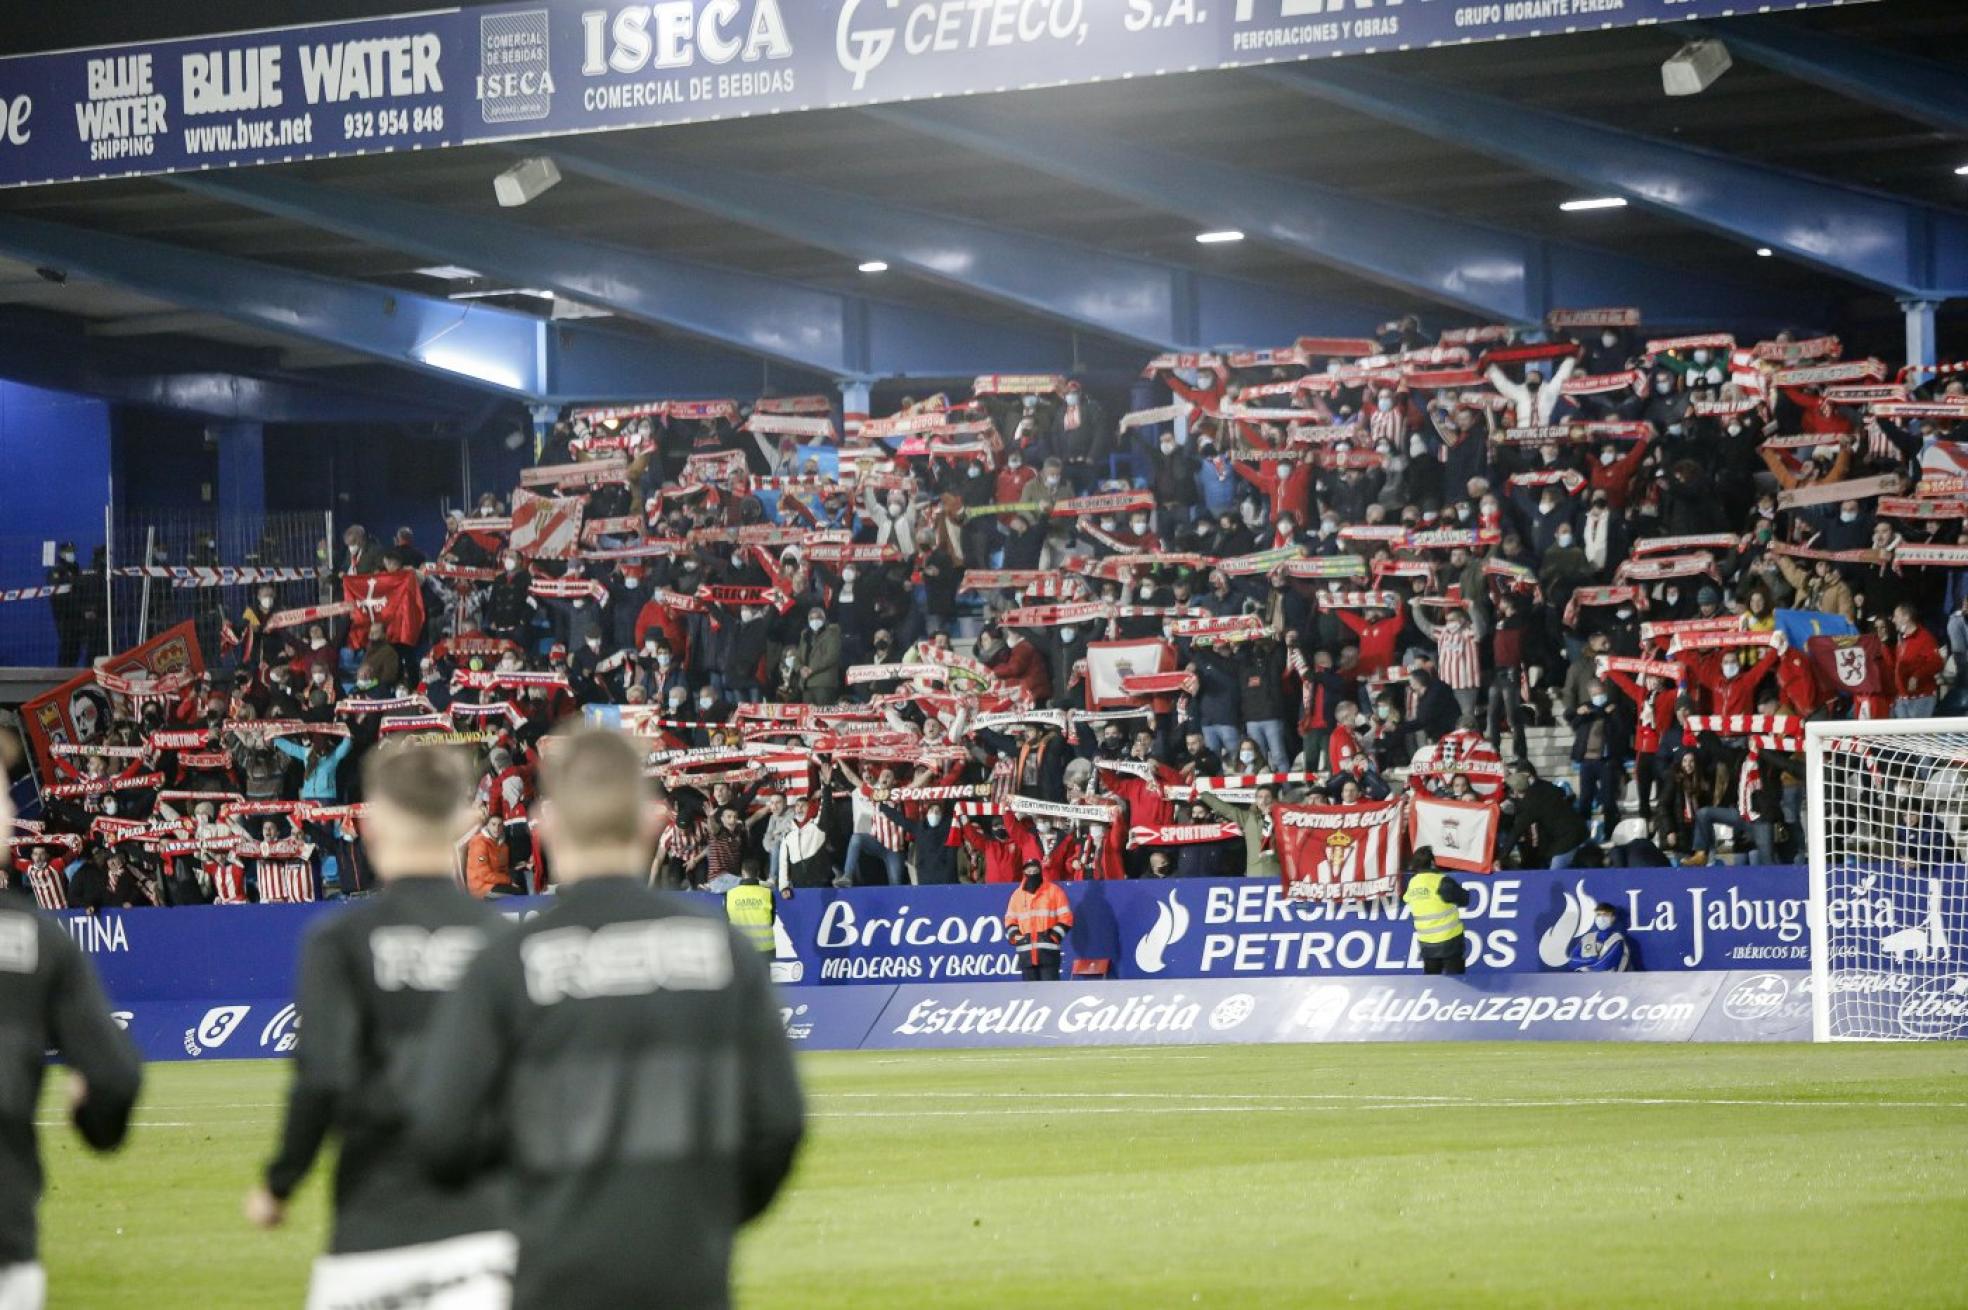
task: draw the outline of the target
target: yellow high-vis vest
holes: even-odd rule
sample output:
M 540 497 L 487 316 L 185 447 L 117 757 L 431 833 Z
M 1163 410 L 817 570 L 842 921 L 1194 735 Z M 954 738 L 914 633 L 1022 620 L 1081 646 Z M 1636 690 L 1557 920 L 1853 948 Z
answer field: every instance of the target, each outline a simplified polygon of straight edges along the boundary
M 1454 941 L 1464 935 L 1459 908 L 1441 897 L 1440 889 L 1445 877 L 1439 871 L 1413 874 L 1402 901 L 1411 909 L 1414 930 L 1418 940 L 1425 944 L 1436 944 Z
M 725 893 L 725 908 L 730 921 L 761 953 L 770 954 L 775 950 L 773 925 L 775 910 L 770 890 L 761 884 L 741 883 Z

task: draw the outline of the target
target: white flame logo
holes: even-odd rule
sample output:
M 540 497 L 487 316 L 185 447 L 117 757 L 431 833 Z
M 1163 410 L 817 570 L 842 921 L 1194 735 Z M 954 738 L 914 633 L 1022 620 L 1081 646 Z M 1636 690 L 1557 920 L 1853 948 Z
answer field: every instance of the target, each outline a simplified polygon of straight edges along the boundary
M 1167 966 L 1163 955 L 1167 948 L 1185 936 L 1189 926 L 1189 912 L 1180 904 L 1178 892 L 1171 890 L 1167 900 L 1159 905 L 1155 924 L 1136 945 L 1134 956 L 1137 969 L 1144 974 L 1157 974 Z
M 1582 881 L 1575 885 L 1575 892 L 1566 898 L 1566 902 L 1557 919 L 1541 936 L 1539 944 L 1539 956 L 1544 966 L 1554 969 L 1563 968 L 1567 963 L 1572 942 L 1585 931 L 1585 927 L 1592 922 L 1597 903 L 1586 891 Z

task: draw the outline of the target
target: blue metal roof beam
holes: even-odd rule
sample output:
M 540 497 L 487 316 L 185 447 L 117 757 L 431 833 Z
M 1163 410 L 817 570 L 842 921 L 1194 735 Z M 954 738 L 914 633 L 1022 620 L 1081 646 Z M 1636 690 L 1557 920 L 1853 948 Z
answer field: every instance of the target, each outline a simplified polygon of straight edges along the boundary
M 195 308 L 291 336 L 330 343 L 395 364 L 512 395 L 553 400 L 552 345 L 545 321 L 480 305 L 467 305 L 129 237 L 0 214 L 0 249 L 15 257 L 75 272 L 188 308 Z
M 1803 82 L 1828 88 L 1857 102 L 1893 112 L 1956 136 L 1968 136 L 1968 69 L 1901 54 L 1842 35 L 1834 36 L 1771 17 L 1743 20 L 1719 20 L 1683 25 L 1685 31 L 1723 39 L 1732 53 Z
M 1651 324 L 1781 324 L 1815 320 L 1823 306 L 1685 276 L 1672 269 L 1606 251 L 1542 240 L 1277 175 L 1252 172 L 1073 129 L 1051 118 L 1040 120 L 974 98 L 959 104 L 924 104 L 862 111 L 894 124 L 1142 204 L 1158 211 L 1183 215 L 1205 228 L 1237 227 L 1249 237 L 1344 272 L 1491 321 L 1534 324 L 1551 308 L 1633 304 L 1644 308 Z
M 1335 63 L 1255 70 L 1251 74 L 1324 101 L 1605 194 L 1621 196 L 1660 212 L 1759 247 L 1769 246 L 1845 280 L 1906 297 L 1941 300 L 1968 295 L 1968 216 L 1686 146 L 1675 145 L 1585 120 L 1377 71 L 1356 62 L 1344 69 Z
M 934 282 L 1040 314 L 1079 329 L 1158 350 L 1205 348 L 1228 344 L 1257 346 L 1290 339 L 1315 323 L 1337 331 L 1370 331 L 1392 308 L 1299 296 L 1262 285 L 886 202 L 816 185 L 727 169 L 684 170 L 634 158 L 604 144 L 562 142 L 552 149 L 564 170 L 728 219 L 857 260 L 876 259 Z
M 767 277 L 704 266 L 638 250 L 557 234 L 550 230 L 387 197 L 328 188 L 261 171 L 172 177 L 177 187 L 439 262 L 460 264 L 524 286 L 541 287 L 625 315 L 831 379 L 913 376 L 966 376 L 981 371 L 1061 368 L 1072 359 L 1071 344 L 1064 334 L 1037 334 L 989 325 L 935 311 L 884 304 Z
M 403 387 L 401 395 L 383 396 L 333 381 L 259 374 L 212 359 L 186 359 L 183 350 L 159 343 L 142 345 L 88 338 L 73 332 L 13 321 L 0 322 L 0 375 L 20 382 L 130 404 L 215 418 L 276 423 L 427 422 L 474 426 L 483 393 L 440 387 L 442 401 Z M 475 401 L 470 407 L 450 403 L 467 396 Z

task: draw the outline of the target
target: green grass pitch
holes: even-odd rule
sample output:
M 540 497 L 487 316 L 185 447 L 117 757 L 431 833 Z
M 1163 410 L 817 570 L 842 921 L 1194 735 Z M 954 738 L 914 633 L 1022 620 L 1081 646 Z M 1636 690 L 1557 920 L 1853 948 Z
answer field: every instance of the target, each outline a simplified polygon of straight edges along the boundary
M 1912 1307 L 1968 1304 L 1968 1046 L 1739 1047 L 1526 1044 L 1276 1047 L 809 1055 L 803 1059 L 815 1122 L 792 1188 L 741 1245 L 738 1304 L 745 1307 L 1130 1307 L 1818 1305 Z M 239 1196 L 272 1145 L 287 1070 L 257 1062 L 153 1066 L 128 1151 L 93 1159 L 63 1126 L 52 1088 L 43 1116 L 50 1180 L 42 1214 L 52 1307 L 297 1307 L 322 1230 L 322 1173 L 309 1180 L 286 1229 L 270 1236 L 243 1226 Z

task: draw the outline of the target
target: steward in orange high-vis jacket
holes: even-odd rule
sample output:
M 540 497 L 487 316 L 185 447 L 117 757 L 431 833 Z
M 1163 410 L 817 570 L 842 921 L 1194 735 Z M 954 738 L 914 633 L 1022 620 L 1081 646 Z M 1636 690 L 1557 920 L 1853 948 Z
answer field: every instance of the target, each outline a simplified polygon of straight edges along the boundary
M 1057 883 L 1046 881 L 1039 865 L 1029 861 L 1023 866 L 1021 884 L 1013 894 L 1005 916 L 1009 940 L 1017 952 L 1023 980 L 1059 980 L 1061 945 L 1073 923 L 1073 916 L 1065 893 Z

